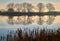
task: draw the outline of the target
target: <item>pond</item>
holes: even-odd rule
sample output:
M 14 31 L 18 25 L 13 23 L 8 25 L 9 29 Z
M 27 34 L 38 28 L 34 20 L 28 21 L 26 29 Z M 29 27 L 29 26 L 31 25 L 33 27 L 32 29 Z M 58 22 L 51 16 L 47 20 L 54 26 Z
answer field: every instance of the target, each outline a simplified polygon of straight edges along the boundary
M 50 18 L 49 20 L 49 16 L 11 16 L 13 17 L 9 16 L 0 16 L 0 35 L 5 35 L 9 32 L 7 31 L 15 31 L 19 28 L 23 28 L 21 29 L 27 28 L 32 30 L 36 28 L 36 30 L 39 26 L 39 29 L 43 29 L 43 28 L 47 29 L 51 29 L 56 30 L 59 28 L 60 28 L 60 19 L 59 21 L 60 17 L 60 16 L 50 16 Z

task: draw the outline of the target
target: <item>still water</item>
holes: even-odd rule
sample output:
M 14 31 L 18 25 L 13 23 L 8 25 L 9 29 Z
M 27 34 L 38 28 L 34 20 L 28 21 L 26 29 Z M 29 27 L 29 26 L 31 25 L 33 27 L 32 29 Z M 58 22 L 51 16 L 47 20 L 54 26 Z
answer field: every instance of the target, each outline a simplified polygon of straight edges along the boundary
M 12 16 L 14 17 L 10 16 L 0 16 L 0 35 L 1 35 L 5 34 L 3 35 L 8 34 L 6 33 L 10 30 L 14 31 L 18 29 L 19 28 L 23 28 L 21 29 L 27 28 L 32 30 L 39 27 L 39 29 L 43 29 L 43 28 L 47 29 L 51 29 L 58 30 L 56 29 L 60 28 L 60 16 L 50 16 L 50 19 L 49 16 Z

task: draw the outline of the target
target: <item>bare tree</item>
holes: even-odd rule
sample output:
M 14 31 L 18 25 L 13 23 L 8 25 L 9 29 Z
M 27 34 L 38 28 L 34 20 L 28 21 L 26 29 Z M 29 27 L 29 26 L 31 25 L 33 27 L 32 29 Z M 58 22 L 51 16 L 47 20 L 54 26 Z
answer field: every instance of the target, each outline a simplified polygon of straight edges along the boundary
M 8 23 L 13 23 L 13 16 L 8 16 Z M 8 8 L 8 12 L 11 13 L 9 12 L 14 12 L 14 9 L 12 8 Z
M 47 5 L 46 3 L 46 6 L 49 11 L 50 12 L 55 11 L 55 9 L 52 3 L 48 3 Z M 50 16 L 49 14 L 49 19 L 47 21 L 48 24 L 52 24 L 53 20 L 54 22 L 55 16 Z
M 28 12 L 31 12 L 33 10 L 31 9 L 35 7 L 31 4 L 29 3 L 28 2 L 26 7 Z M 31 24 L 31 20 L 32 21 L 30 17 L 28 16 L 27 20 L 28 24 Z
M 28 3 L 27 2 L 27 7 L 26 7 L 29 13 L 30 11 L 31 13 L 31 11 L 34 6 L 32 4 Z
M 19 3 L 15 4 L 15 8 L 16 8 L 18 12 L 20 12 L 22 8 L 22 4 L 17 4 Z
M 46 6 L 50 13 L 50 11 L 55 11 L 55 9 L 52 3 L 48 3 L 47 5 L 46 3 Z
M 22 4 L 17 4 L 19 3 L 15 4 L 15 8 L 16 8 L 18 12 L 21 12 L 22 6 Z M 18 15 L 18 22 L 20 21 L 19 18 L 20 19 Z
M 24 2 L 23 4 L 23 8 L 26 13 L 26 10 L 29 12 L 32 10 L 33 6 L 32 4 Z
M 31 12 L 33 7 L 32 4 L 24 2 L 23 5 L 23 12 Z M 28 15 L 27 20 L 28 25 L 30 23 L 29 19 L 30 20 L 29 16 Z
M 39 12 L 43 12 L 42 11 L 44 7 L 44 4 L 42 3 L 38 3 L 37 6 L 39 10 Z
M 9 8 L 14 9 L 14 3 L 9 3 L 7 6 L 8 9 L 11 9 Z
M 9 12 L 14 12 L 14 3 L 9 3 L 7 6 Z M 13 20 L 13 16 L 9 16 L 9 21 L 11 21 Z M 13 23 L 14 22 L 12 22 L 12 23 Z
M 25 1 L 23 4 L 22 2 L 23 8 L 22 12 L 26 12 L 26 5 L 27 3 Z
M 43 3 L 38 3 L 37 6 L 39 10 L 40 13 L 43 11 L 44 5 Z M 42 24 L 43 23 L 42 16 L 39 16 L 39 19 L 38 24 Z

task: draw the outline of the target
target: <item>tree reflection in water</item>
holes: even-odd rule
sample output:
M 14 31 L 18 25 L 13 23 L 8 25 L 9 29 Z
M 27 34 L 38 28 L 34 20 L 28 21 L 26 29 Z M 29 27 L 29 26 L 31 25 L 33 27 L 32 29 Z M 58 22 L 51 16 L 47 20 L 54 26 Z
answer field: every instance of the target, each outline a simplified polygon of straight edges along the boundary
M 45 24 L 49 24 L 49 25 L 53 23 L 55 19 L 55 16 L 48 16 L 47 18 L 47 15 L 45 19 L 45 16 L 19 16 L 19 21 L 18 18 L 17 19 L 14 23 L 14 19 L 13 18 L 15 17 L 11 17 L 11 16 L 7 19 L 9 19 L 8 22 L 13 23 L 22 24 L 26 25 L 27 24 L 37 23 L 37 24 L 41 25 L 45 23 Z M 15 19 L 16 19 L 16 18 L 15 18 Z

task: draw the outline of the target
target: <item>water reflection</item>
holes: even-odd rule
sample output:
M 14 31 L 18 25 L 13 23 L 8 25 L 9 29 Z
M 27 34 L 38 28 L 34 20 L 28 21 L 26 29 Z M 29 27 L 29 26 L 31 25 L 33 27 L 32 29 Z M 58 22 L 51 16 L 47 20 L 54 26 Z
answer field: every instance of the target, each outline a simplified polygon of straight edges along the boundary
M 46 16 L 6 16 L 4 17 L 8 17 L 6 22 L 10 24 L 25 24 L 23 25 L 35 23 L 40 25 L 45 24 L 50 24 L 48 25 L 53 24 L 54 21 L 56 16 L 50 16 L 44 15 Z
M 19 16 L 19 18 L 18 20 L 18 16 L 0 16 L 0 22 L 5 22 L 11 24 L 25 24 L 23 25 L 29 24 L 33 24 L 33 23 L 41 25 L 44 24 L 51 24 L 56 23 L 60 23 L 60 16 L 50 16 L 50 17 L 46 15 L 44 16 Z

